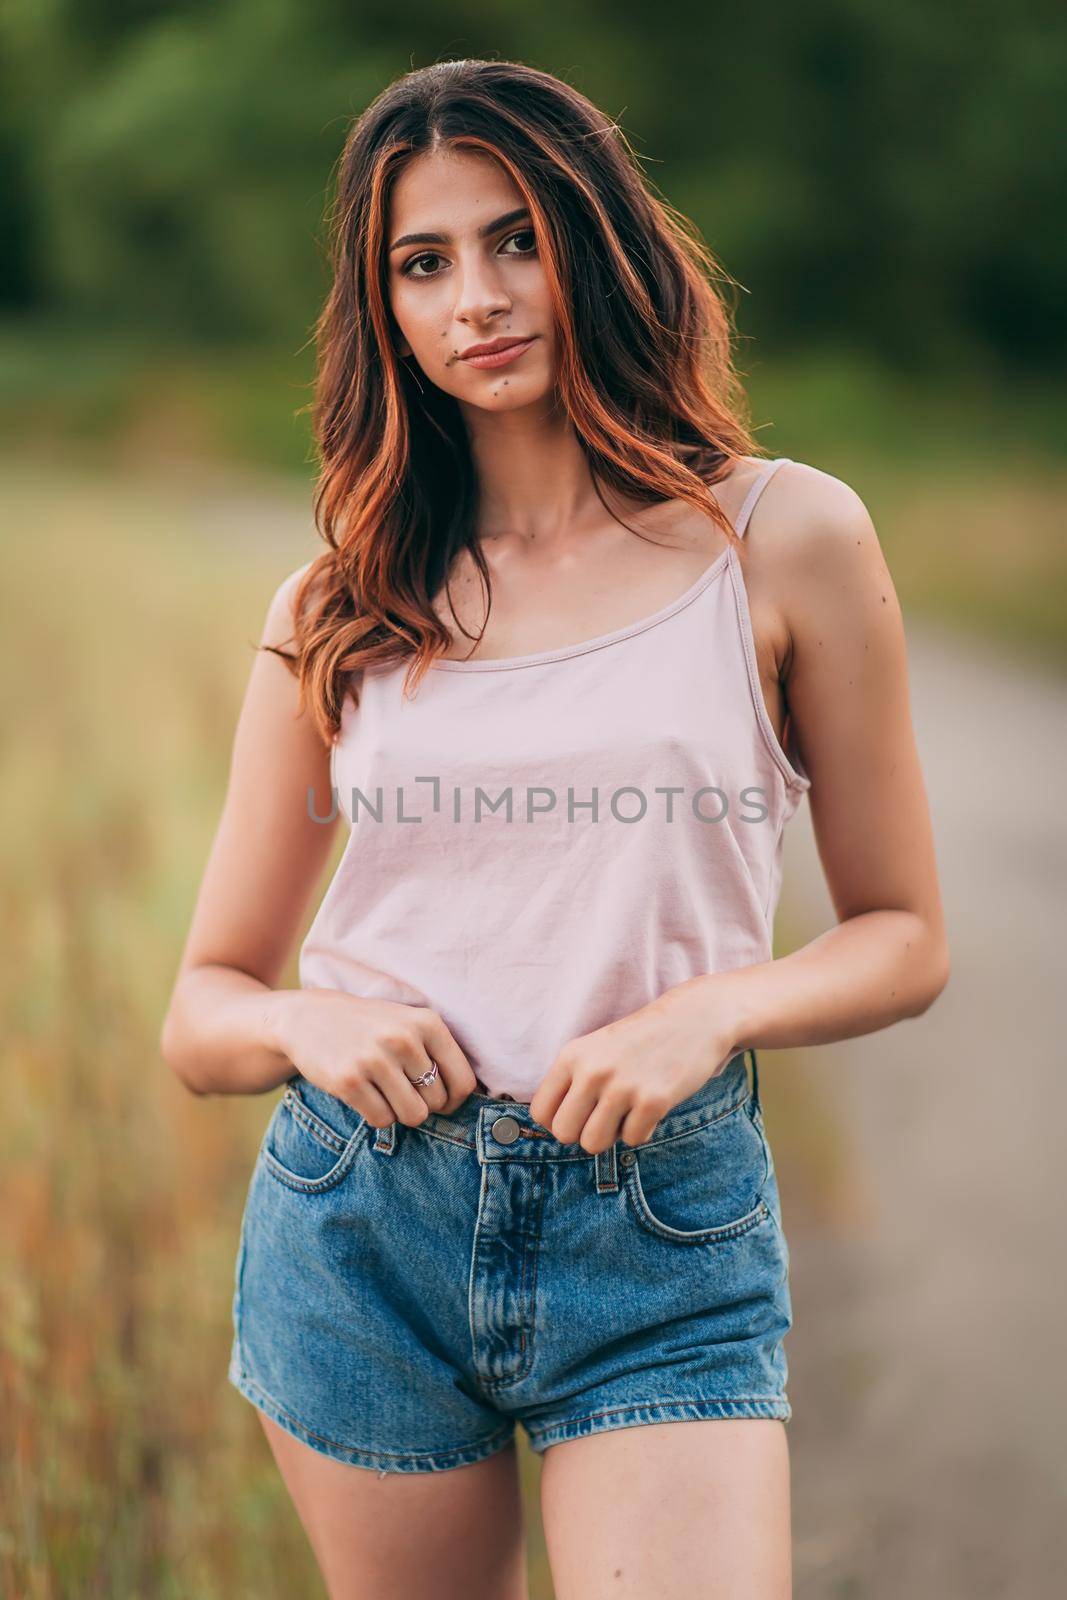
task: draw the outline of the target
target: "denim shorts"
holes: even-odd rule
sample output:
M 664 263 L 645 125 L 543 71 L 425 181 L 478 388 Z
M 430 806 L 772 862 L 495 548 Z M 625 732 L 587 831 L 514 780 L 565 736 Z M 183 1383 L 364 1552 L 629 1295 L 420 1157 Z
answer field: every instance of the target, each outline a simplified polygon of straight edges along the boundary
M 441 1471 L 473 1463 L 507 1446 L 520 1422 L 537 1453 L 564 1439 L 640 1424 L 713 1418 L 791 1418 L 783 1340 L 792 1324 L 788 1246 L 783 1232 L 774 1162 L 762 1119 L 755 1051 L 738 1053 L 694 1094 L 665 1114 L 647 1141 L 590 1155 L 578 1144 L 563 1144 L 532 1119 L 528 1103 L 473 1092 L 451 1116 L 431 1112 L 418 1128 L 395 1122 L 378 1130 L 353 1108 L 296 1074 L 289 1079 L 264 1132 L 247 1192 L 235 1272 L 230 1383 L 282 1428 L 325 1455 L 380 1473 Z

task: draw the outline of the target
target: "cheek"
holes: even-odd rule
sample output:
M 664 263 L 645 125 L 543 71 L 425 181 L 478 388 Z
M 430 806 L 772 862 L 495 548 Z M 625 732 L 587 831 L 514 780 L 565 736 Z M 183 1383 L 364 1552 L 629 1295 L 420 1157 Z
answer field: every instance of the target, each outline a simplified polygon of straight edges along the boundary
M 531 304 L 540 314 L 543 320 L 547 323 L 551 317 L 551 294 L 548 279 L 540 269 L 534 276 L 534 281 L 528 290 L 528 297 Z
M 400 287 L 393 291 L 391 297 L 391 308 L 394 319 L 402 335 L 418 350 L 432 350 L 439 342 L 440 331 L 447 326 L 447 313 L 430 292 L 412 293 L 410 289 Z

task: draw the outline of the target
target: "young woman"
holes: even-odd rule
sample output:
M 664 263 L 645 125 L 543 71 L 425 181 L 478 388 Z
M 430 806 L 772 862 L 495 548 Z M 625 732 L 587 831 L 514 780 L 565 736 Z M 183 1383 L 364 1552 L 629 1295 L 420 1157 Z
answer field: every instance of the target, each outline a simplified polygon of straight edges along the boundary
M 540 1454 L 543 1519 L 557 1597 L 788 1596 L 791 1580 L 785 1336 L 792 1322 L 779 1193 L 759 1100 L 756 1051 L 840 1041 L 924 1012 L 947 983 L 948 960 L 927 806 L 910 720 L 902 617 L 870 517 L 853 489 L 809 464 L 760 457 L 746 428 L 715 260 L 645 179 L 617 127 L 568 85 L 521 64 L 459 60 L 412 73 L 393 83 L 355 123 L 339 168 L 333 287 L 320 324 L 318 521 L 327 548 L 281 584 L 269 608 L 236 734 L 229 788 L 162 1035 L 163 1056 L 196 1094 L 259 1094 L 282 1086 L 253 1170 L 237 1261 L 231 1382 L 255 1404 L 332 1596 L 516 1599 L 526 1593 L 515 1425 Z M 838 924 L 786 959 L 771 957 L 783 829 L 806 792 Z M 276 987 L 340 826 L 348 844 L 300 952 L 299 989 Z

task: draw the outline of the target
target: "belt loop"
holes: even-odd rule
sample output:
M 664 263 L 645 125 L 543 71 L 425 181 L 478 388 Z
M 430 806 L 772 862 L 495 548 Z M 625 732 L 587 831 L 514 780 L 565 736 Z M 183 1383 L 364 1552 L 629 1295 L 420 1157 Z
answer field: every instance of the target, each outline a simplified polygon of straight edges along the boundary
M 749 1047 L 748 1053 L 751 1059 L 752 1073 L 752 1093 L 756 1110 L 762 1114 L 762 1109 L 759 1090 L 758 1068 L 755 1048 Z
M 599 1194 L 615 1192 L 619 1186 L 616 1152 L 617 1146 L 614 1144 L 606 1150 L 597 1153 L 596 1160 L 596 1187 Z
M 387 1155 L 394 1155 L 396 1147 L 396 1123 L 394 1122 L 376 1130 L 376 1136 L 374 1140 L 374 1150 Z

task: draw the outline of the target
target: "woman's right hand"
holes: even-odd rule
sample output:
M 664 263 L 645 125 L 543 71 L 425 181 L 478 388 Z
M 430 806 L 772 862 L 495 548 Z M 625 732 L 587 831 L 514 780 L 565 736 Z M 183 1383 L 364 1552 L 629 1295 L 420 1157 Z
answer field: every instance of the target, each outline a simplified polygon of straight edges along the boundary
M 476 1087 L 477 1077 L 441 1016 L 429 1008 L 363 997 L 328 989 L 289 990 L 276 1011 L 275 1044 L 309 1082 L 347 1103 L 378 1128 L 397 1122 L 417 1127 L 431 1111 L 449 1113 L 456 1109 Z M 436 1060 L 440 1075 L 429 1085 L 415 1086 L 412 1080 L 430 1069 Z

